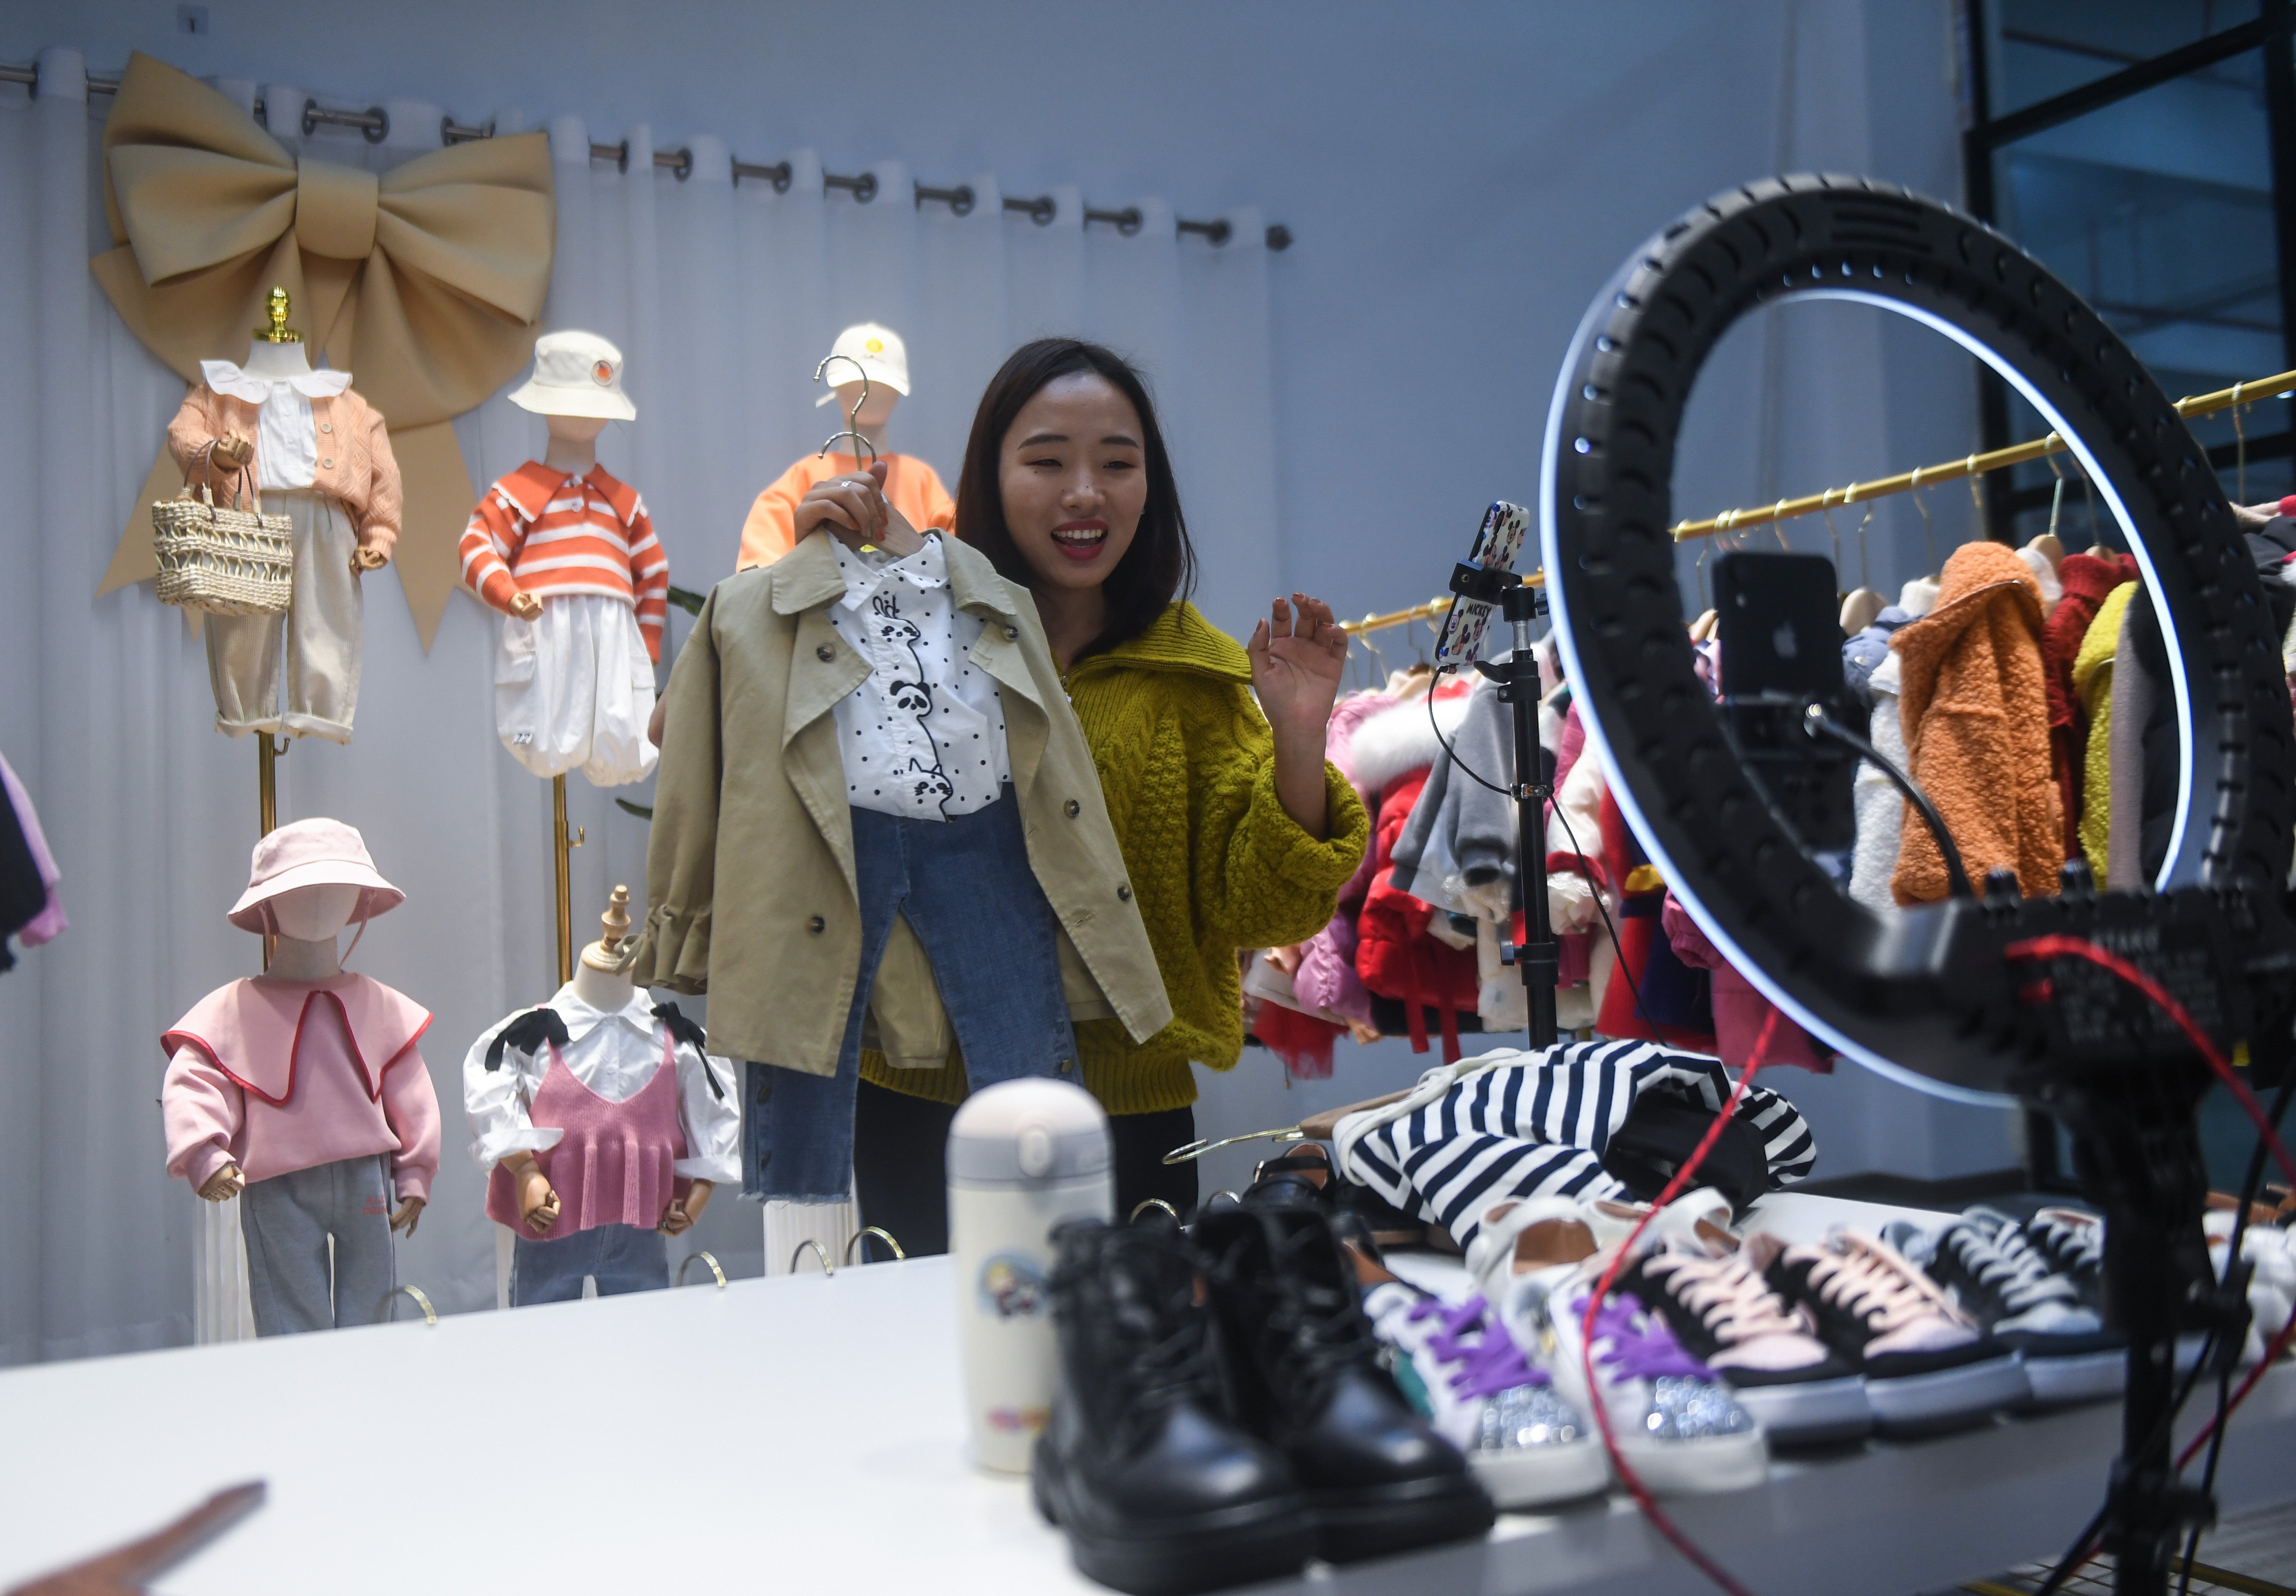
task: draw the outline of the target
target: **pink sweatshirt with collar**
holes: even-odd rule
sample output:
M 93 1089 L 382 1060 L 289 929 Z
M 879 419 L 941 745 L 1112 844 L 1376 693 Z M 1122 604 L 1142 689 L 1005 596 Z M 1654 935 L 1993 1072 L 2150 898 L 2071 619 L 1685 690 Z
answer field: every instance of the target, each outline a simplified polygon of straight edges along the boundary
M 418 1042 L 431 1016 L 402 994 L 362 975 L 340 974 L 315 983 L 260 978 L 234 982 L 210 994 L 160 1039 L 170 1058 L 161 1095 L 168 1174 L 199 1188 L 227 1162 L 236 1162 L 250 1183 L 344 1159 L 389 1154 L 398 1196 L 427 1199 L 440 1158 L 441 1118 Z

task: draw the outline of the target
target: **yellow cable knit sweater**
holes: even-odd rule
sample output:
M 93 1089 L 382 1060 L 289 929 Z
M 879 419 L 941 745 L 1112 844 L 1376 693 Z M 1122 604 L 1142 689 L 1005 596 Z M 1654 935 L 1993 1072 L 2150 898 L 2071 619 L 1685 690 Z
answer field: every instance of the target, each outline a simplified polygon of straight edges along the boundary
M 1368 844 L 1371 823 L 1349 782 L 1328 765 L 1329 839 L 1316 841 L 1284 814 L 1275 790 L 1272 733 L 1250 692 L 1250 662 L 1243 649 L 1185 602 L 1174 603 L 1144 634 L 1078 663 L 1066 683 L 1099 773 L 1111 821 L 1174 1011 L 1174 1019 L 1144 1044 L 1133 1044 L 1118 1020 L 1088 1020 L 1076 1027 L 1085 1084 L 1111 1114 L 1159 1112 L 1190 1105 L 1197 1096 L 1191 1062 L 1224 1071 L 1235 1066 L 1243 1044 L 1237 950 L 1292 944 L 1321 931 L 1335 911 L 1337 892 L 1354 873 Z M 961 1101 L 968 1090 L 961 1060 L 937 1072 L 892 1068 L 875 1052 L 863 1053 L 864 1079 L 943 1103 Z

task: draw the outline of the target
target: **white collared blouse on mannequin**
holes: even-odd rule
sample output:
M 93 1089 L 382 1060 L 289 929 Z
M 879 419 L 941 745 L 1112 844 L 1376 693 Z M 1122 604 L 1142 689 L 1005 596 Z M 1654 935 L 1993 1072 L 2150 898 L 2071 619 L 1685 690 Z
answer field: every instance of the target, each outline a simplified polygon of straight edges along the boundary
M 566 1026 L 569 1040 L 560 1051 L 568 1070 L 578 1083 L 611 1102 L 624 1102 L 644 1088 L 661 1064 L 665 1027 L 652 1016 L 651 999 L 642 988 L 624 1008 L 608 1014 L 583 1002 L 570 981 L 546 1003 Z M 463 1062 L 466 1112 L 475 1138 L 471 1150 L 482 1169 L 521 1150 L 540 1151 L 558 1144 L 563 1131 L 532 1125 L 529 1106 L 551 1063 L 547 1046 L 530 1055 L 505 1047 L 498 1069 L 485 1069 L 486 1054 L 496 1035 L 529 1010 L 520 1010 L 489 1027 L 474 1042 Z M 705 1058 L 689 1044 L 674 1046 L 681 1117 L 689 1155 L 675 1162 L 674 1173 L 681 1178 L 737 1185 L 741 1181 L 739 1076 L 729 1060 Z M 713 1092 L 706 1071 L 713 1072 L 723 1097 Z
M 311 398 L 338 397 L 351 385 L 350 373 L 319 369 L 287 379 L 273 380 L 250 374 L 232 362 L 213 360 L 201 362 L 202 377 L 215 392 L 258 405 L 258 469 L 257 488 L 281 490 L 309 488 L 314 484 L 318 457 L 317 439 Z

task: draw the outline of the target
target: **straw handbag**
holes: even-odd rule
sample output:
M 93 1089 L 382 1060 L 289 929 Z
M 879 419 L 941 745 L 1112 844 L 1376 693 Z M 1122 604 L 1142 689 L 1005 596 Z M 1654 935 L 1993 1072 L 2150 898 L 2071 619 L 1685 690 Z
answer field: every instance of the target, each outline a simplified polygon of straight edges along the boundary
M 252 512 L 216 505 L 203 471 L 200 499 L 193 499 L 189 481 L 178 496 L 153 503 L 152 518 L 158 569 L 157 594 L 162 602 L 224 615 L 253 616 L 283 613 L 289 606 L 293 565 L 291 518 L 283 514 L 262 514 L 259 495 L 240 473 L 254 505 Z

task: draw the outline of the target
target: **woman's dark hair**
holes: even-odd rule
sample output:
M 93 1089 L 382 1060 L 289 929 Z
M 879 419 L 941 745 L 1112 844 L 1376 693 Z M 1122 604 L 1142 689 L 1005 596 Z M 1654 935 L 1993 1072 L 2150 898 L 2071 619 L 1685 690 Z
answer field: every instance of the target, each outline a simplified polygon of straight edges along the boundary
M 1071 339 L 1043 339 L 1022 346 L 1010 356 L 990 382 L 980 401 L 966 447 L 955 500 L 955 529 L 957 537 L 987 555 L 1001 575 L 1021 587 L 1033 587 L 1037 576 L 1015 545 L 1004 516 L 1001 486 L 1001 446 L 1020 412 L 1037 393 L 1055 379 L 1080 372 L 1095 372 L 1114 386 L 1131 404 L 1141 422 L 1147 487 L 1144 506 L 1133 543 L 1102 586 L 1107 606 L 1107 627 L 1078 657 L 1103 651 L 1144 633 L 1175 599 L 1193 593 L 1197 568 L 1168 454 L 1150 394 L 1141 375 L 1125 358 L 1104 347 Z

